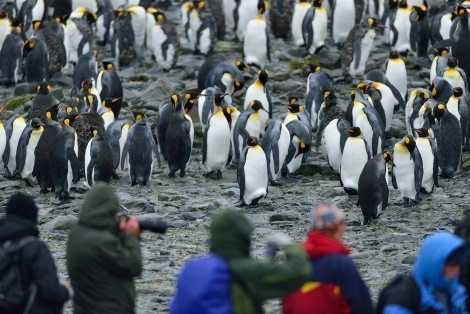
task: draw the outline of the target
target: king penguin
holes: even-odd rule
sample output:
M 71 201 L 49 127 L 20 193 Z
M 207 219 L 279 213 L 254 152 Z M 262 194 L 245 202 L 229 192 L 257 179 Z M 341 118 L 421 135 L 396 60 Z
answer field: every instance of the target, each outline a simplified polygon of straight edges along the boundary
M 337 45 L 342 46 L 346 40 L 347 37 L 352 28 L 354 27 L 356 18 L 355 13 L 355 0 L 342 0 L 341 4 L 337 2 L 333 10 L 332 15 L 332 36 L 334 41 Z
M 394 50 L 389 53 L 388 58 L 385 62 L 383 66 L 383 71 L 390 83 L 398 89 L 403 100 L 406 100 L 407 94 L 407 71 L 406 66 L 403 60 L 399 55 L 397 50 Z
M 156 22 L 152 29 L 151 34 L 148 35 L 151 37 L 151 47 L 157 63 L 162 67 L 165 72 L 173 68 L 176 64 L 179 56 L 180 44 L 179 38 L 174 24 L 166 16 L 163 12 L 159 11 L 154 14 Z
M 29 117 L 31 120 L 35 118 L 39 118 L 43 123 L 46 123 L 47 119 L 46 115 L 45 115 L 49 108 L 58 102 L 53 96 L 50 92 L 51 91 L 51 87 L 47 82 L 43 81 L 36 87 L 37 93 L 32 100 L 31 105 L 29 112 Z
M 27 82 L 34 86 L 38 84 L 47 78 L 49 74 L 49 59 L 48 54 L 47 47 L 46 43 L 42 40 L 38 38 L 32 38 L 24 43 L 24 47 L 23 54 L 25 62 L 24 69 L 24 74 Z
M 291 22 L 291 30 L 292 40 L 295 46 L 301 46 L 305 45 L 302 29 L 302 23 L 305 16 L 308 10 L 311 6 L 310 1 L 306 0 L 299 0 L 295 5 L 293 14 Z
M 467 97 L 468 95 L 468 91 L 467 78 L 466 74 L 463 69 L 458 66 L 459 62 L 455 57 L 449 57 L 447 61 L 447 67 L 440 74 L 444 79 L 448 81 L 450 85 L 454 88 L 460 87 L 462 90 L 464 96 Z
M 289 131 L 281 121 L 277 119 L 269 119 L 266 124 L 266 131 L 261 146 L 266 156 L 267 162 L 269 181 L 271 185 L 280 185 L 276 180 L 280 174 L 282 166 L 287 156 L 290 143 L 290 136 Z
M 305 43 L 306 53 L 313 55 L 317 52 L 324 47 L 324 42 L 328 35 L 327 30 L 328 17 L 325 8 L 322 7 L 323 0 L 314 0 L 312 6 L 308 10 L 305 15 L 302 22 L 302 31 L 304 43 Z
M 264 15 L 268 8 L 268 2 L 264 0 L 258 0 L 258 8 L 259 16 L 249 21 L 246 27 L 243 43 L 243 52 L 245 63 L 249 66 L 254 66 L 259 69 L 264 69 L 268 61 L 271 62 L 270 44 L 267 29 L 267 24 L 264 18 Z
M 23 49 L 24 45 L 23 41 L 20 36 L 20 31 L 18 26 L 12 24 L 12 32 L 6 36 L 5 40 L 1 46 L 0 55 L 0 70 L 2 74 L 0 84 L 4 84 L 8 87 L 17 83 L 20 79 L 23 73 Z
M 98 181 L 102 181 L 109 183 L 112 176 L 114 163 L 112 148 L 104 132 L 104 129 L 100 127 L 92 127 L 91 128 L 93 135 L 87 145 L 85 153 L 85 176 L 87 184 L 90 188 Z
M 258 0 L 240 0 L 237 7 L 236 11 L 235 20 L 235 30 L 237 39 L 241 42 L 243 42 L 247 25 L 253 18 L 256 18 L 259 13 L 257 9 Z
M 258 141 L 256 137 L 249 136 L 246 141 L 247 146 L 244 149 L 240 157 L 237 170 L 237 179 L 240 190 L 240 205 L 254 205 L 258 203 L 260 199 L 264 198 L 267 194 L 268 190 L 268 169 L 266 156 L 262 148 L 258 145 Z
M 322 154 L 326 159 L 331 169 L 332 169 L 338 174 L 340 174 L 342 155 L 345 143 L 349 136 L 348 130 L 351 126 L 350 122 L 344 118 L 339 117 L 332 120 L 327 124 L 323 132 L 321 140 L 322 150 Z
M 436 75 L 440 74 L 447 66 L 447 61 L 450 56 L 449 51 L 450 50 L 446 47 L 442 48 L 433 48 L 433 53 L 434 55 L 430 71 L 430 82 L 434 79 Z
M 393 158 L 395 166 L 392 170 L 392 183 L 394 188 L 399 190 L 403 197 L 404 203 L 403 202 L 404 207 L 409 207 L 421 199 L 420 192 L 423 175 L 423 164 L 420 152 L 416 147 L 416 140 L 409 134 L 394 145 L 394 149 Z
M 359 177 L 358 186 L 358 198 L 357 205 L 360 206 L 363 216 L 363 223 L 364 225 L 369 223 L 370 219 L 374 219 L 378 217 L 388 205 L 389 192 L 388 183 L 388 164 L 394 165 L 393 161 L 388 153 L 384 152 L 378 154 L 366 162 Z
M 288 22 L 292 21 L 293 14 L 294 0 L 276 0 L 271 2 L 271 6 L 269 10 L 269 18 L 271 30 L 272 34 L 277 38 L 285 38 L 289 35 L 290 27 Z
M 306 153 L 310 151 L 311 144 L 312 140 L 311 134 L 304 124 L 299 120 L 293 120 L 286 124 L 286 128 L 289 130 L 290 138 L 290 142 L 288 154 L 284 163 L 281 173 L 282 176 L 286 176 L 289 174 L 293 174 L 300 168 L 303 158 Z
M 270 94 L 266 84 L 267 83 L 269 72 L 265 69 L 258 71 L 258 78 L 247 89 L 245 94 L 244 109 L 248 108 L 251 101 L 256 100 L 260 101 L 264 110 L 260 112 L 260 116 L 261 128 L 260 133 L 262 137 L 265 131 L 264 129 L 264 125 L 269 118 L 272 118 L 272 103 Z
M 8 140 L 4 155 L 9 154 L 7 161 L 6 163 L 4 158 L 4 165 L 6 172 L 5 178 L 13 178 L 13 175 L 16 168 L 16 159 L 17 147 L 23 131 L 27 125 L 23 116 L 15 114 L 6 122 L 6 127 L 8 130 L 7 135 L 9 135 L 7 139 Z
M 97 74 L 98 73 L 97 68 L 97 64 L 98 52 L 95 50 L 91 50 L 86 53 L 82 54 L 79 58 L 77 63 L 74 69 L 73 78 L 73 83 L 71 95 L 73 97 L 75 97 L 83 86 L 82 85 L 83 81 L 88 80 L 93 80 L 93 82 L 96 82 Z M 93 84 L 93 87 L 96 87 L 96 84 Z
M 130 15 L 131 19 L 132 29 L 134 33 L 134 44 L 136 48 L 140 48 L 144 46 L 145 39 L 146 21 L 147 19 L 146 10 L 143 6 L 137 5 L 132 5 L 127 8 L 127 11 Z
M 421 189 L 428 193 L 432 193 L 434 187 L 439 187 L 438 180 L 438 166 L 439 162 L 438 157 L 437 146 L 435 140 L 430 136 L 431 134 L 430 130 L 425 128 L 421 128 L 415 130 L 418 136 L 415 140 L 416 142 L 416 146 L 419 151 L 422 158 L 423 166 L 423 176 L 421 185 Z
M 463 150 L 466 151 L 470 150 L 470 146 L 469 142 L 470 138 L 469 122 L 469 118 L 470 112 L 469 113 L 468 103 L 465 96 L 463 95 L 463 91 L 461 87 L 457 87 L 453 89 L 453 95 L 449 99 L 446 105 L 447 110 L 455 116 L 460 122 L 462 134 L 462 140 Z
M 118 101 L 112 102 L 113 106 L 111 108 L 113 112 L 115 120 L 117 120 L 119 115 L 122 104 L 123 98 L 123 89 L 119 75 L 116 70 L 112 62 L 102 62 L 103 69 L 98 73 L 96 88 L 102 100 L 109 99 L 115 99 Z
M 311 124 L 313 128 L 313 130 L 317 130 L 318 126 L 318 114 L 321 106 L 324 100 L 322 89 L 330 89 L 330 83 L 328 78 L 326 74 L 321 67 L 317 64 L 306 64 L 306 67 L 310 72 L 307 79 L 306 104 L 306 110 L 310 117 Z
M 110 124 L 106 130 L 106 134 L 113 153 L 113 171 L 112 175 L 114 179 L 118 179 L 119 177 L 117 172 L 119 168 L 121 155 L 122 150 L 127 139 L 128 132 L 131 125 L 127 120 L 116 120 Z M 125 165 L 124 169 L 128 169 L 128 165 Z
M 397 50 L 401 54 L 405 55 L 411 50 L 410 41 L 410 35 L 411 23 L 410 19 L 411 9 L 408 5 L 406 0 L 400 0 L 397 11 L 396 12 L 394 18 L 391 22 L 389 35 L 390 37 L 390 43 L 392 50 Z

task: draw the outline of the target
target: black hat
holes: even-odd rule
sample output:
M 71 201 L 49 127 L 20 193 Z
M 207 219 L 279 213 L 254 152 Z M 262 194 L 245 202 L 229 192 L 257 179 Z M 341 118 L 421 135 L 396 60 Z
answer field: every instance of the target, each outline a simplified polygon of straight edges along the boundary
M 37 224 L 38 209 L 33 199 L 31 196 L 21 192 L 19 192 L 10 198 L 7 204 L 6 211 L 6 215 L 12 215 L 27 219 Z

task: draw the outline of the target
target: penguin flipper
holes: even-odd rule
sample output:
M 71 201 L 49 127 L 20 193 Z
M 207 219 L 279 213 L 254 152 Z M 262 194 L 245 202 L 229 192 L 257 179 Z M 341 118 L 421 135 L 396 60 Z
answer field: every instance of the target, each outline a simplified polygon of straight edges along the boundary
M 315 14 L 315 10 L 312 6 L 312 8 L 309 8 L 309 9 L 305 15 L 302 24 L 302 33 L 305 44 L 305 47 L 307 51 L 308 52 L 313 42 L 314 32 L 312 22 L 314 18 Z
M 93 184 L 93 180 L 92 176 L 93 170 L 95 164 L 95 160 L 93 157 L 90 161 L 86 170 L 87 171 L 86 176 L 88 185 L 91 187 Z
M 398 31 L 394 25 L 392 25 L 391 28 L 391 32 L 393 36 L 392 40 L 390 44 L 392 47 L 396 45 L 398 38 Z
M 277 173 L 278 173 L 280 168 L 279 159 L 279 149 L 278 142 L 274 141 L 272 146 L 271 144 L 274 165 L 274 172 Z M 269 170 L 268 173 L 270 172 Z
M 266 40 L 267 44 L 266 48 L 267 54 L 267 58 L 270 63 L 271 61 L 270 44 L 270 40 L 268 35 L 268 31 L 266 27 L 265 32 Z M 271 116 L 270 117 L 271 119 Z
M 131 138 L 130 134 L 128 134 L 128 137 L 121 153 L 121 170 L 124 170 L 124 165 L 127 157 L 129 145 L 129 138 Z
M 394 189 L 398 189 L 398 184 L 397 186 L 396 178 L 393 170 L 392 172 L 392 187 L 393 185 Z
M 414 161 L 415 165 L 414 170 L 415 184 L 415 188 L 418 194 L 421 188 L 423 173 L 423 165 L 421 156 L 418 150 L 415 148 L 413 156 Z
M 159 168 L 161 168 L 161 161 L 157 145 L 149 129 L 148 138 L 151 145 L 152 150 L 157 160 Z
M 249 147 L 245 147 L 243 150 L 238 163 L 237 180 L 239 185 L 240 193 L 240 200 L 242 200 L 243 201 L 245 185 L 245 172 L 244 168 L 246 160 L 246 155 L 248 151 Z
M 74 183 L 78 182 L 79 178 L 79 163 L 78 158 L 73 149 L 68 149 L 67 153 L 67 157 L 71 164 L 72 173 L 73 177 L 72 182 Z
M 204 131 L 203 138 L 203 152 L 202 163 L 204 164 L 206 160 L 207 156 L 207 136 L 209 128 L 209 126 L 208 125 Z
M 361 53 L 362 55 L 361 48 L 361 38 L 358 38 L 354 40 L 352 44 L 353 51 L 352 60 L 355 60 L 354 64 L 354 68 L 357 69 L 359 66 L 361 59 Z
M 434 185 L 437 187 L 439 187 L 438 180 L 439 164 L 439 160 L 437 148 L 437 144 L 436 143 L 432 138 L 428 138 L 428 140 L 430 143 L 431 149 L 434 157 L 433 164 L 433 177 Z
M 23 131 L 18 143 L 16 154 L 16 168 L 14 171 L 13 175 L 20 174 L 22 171 L 24 167 L 26 159 L 26 149 L 29 142 L 30 135 L 32 131 L 32 127 L 26 127 Z
M 269 108 L 268 113 L 269 119 L 273 118 L 272 117 L 272 101 L 269 90 L 266 87 L 265 89 L 266 97 L 267 99 Z M 270 62 L 272 61 L 270 60 L 269 60 Z

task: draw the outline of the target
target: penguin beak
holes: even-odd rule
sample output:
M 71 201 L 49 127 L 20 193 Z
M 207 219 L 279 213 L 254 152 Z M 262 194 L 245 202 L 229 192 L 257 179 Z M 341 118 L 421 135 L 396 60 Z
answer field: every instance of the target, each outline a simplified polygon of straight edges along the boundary
M 392 164 L 392 168 L 395 167 L 396 167 L 392 160 L 389 160 L 388 162 L 391 166 Z

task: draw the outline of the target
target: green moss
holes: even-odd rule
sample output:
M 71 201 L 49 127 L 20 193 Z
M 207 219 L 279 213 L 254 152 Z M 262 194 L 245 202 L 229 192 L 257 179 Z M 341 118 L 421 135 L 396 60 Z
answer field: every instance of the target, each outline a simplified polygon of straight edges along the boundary
M 4 110 L 14 110 L 18 107 L 24 104 L 29 101 L 35 97 L 35 95 L 25 95 L 23 96 L 15 96 L 7 99 L 6 101 Z
M 149 77 L 145 75 L 136 75 L 138 76 L 133 76 L 129 78 L 129 81 L 140 82 L 147 82 L 149 79 Z
M 320 62 L 316 59 L 310 58 L 304 58 L 306 59 L 298 60 L 291 60 L 289 63 L 289 70 L 291 71 L 299 69 L 303 69 L 305 66 L 305 64 L 317 64 Z

